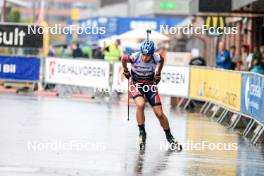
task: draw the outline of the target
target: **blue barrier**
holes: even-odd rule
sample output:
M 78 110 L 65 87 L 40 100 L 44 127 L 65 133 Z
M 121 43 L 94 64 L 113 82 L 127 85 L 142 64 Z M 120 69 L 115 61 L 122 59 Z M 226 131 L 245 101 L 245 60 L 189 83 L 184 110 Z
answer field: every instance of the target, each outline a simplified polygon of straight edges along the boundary
M 38 81 L 40 76 L 40 59 L 35 57 L 27 57 L 7 56 L 0 56 L 0 79 L 3 80 L 23 81 Z
M 256 74 L 248 73 L 243 73 L 242 76 L 242 86 L 241 105 L 241 112 L 248 115 L 253 117 L 260 122 L 264 123 L 264 77 Z

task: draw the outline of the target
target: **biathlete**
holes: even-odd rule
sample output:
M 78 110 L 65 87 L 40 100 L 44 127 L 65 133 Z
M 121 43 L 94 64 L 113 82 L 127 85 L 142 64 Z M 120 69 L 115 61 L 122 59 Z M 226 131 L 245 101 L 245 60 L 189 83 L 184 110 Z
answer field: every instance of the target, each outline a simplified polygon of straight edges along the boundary
M 155 47 L 153 41 L 147 40 L 143 42 L 140 48 L 140 52 L 135 52 L 129 56 L 125 54 L 121 58 L 124 71 L 124 75 L 128 80 L 132 78 L 130 82 L 129 90 L 133 98 L 136 105 L 136 119 L 138 124 L 139 130 L 139 139 L 140 150 L 145 149 L 147 135 L 145 129 L 145 116 L 144 112 L 145 104 L 145 98 L 147 99 L 160 123 L 160 124 L 164 131 L 168 142 L 176 146 L 178 150 L 181 150 L 182 148 L 175 139 L 171 133 L 169 123 L 167 118 L 163 111 L 161 102 L 160 97 L 158 93 L 157 86 L 161 79 L 161 73 L 164 63 L 164 59 L 157 53 L 155 53 Z M 129 70 L 128 71 L 127 63 L 131 63 L 131 74 Z

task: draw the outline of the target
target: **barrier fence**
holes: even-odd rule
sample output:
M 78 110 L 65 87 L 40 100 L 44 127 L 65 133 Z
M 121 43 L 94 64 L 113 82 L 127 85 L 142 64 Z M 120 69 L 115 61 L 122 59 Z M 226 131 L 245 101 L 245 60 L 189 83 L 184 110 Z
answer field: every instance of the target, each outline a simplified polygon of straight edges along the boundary
M 27 57 L 9 56 L 0 56 L 0 79 L 2 80 L 19 81 L 23 81 L 36 82 L 40 80 L 40 59 L 36 57 Z
M 160 94 L 175 97 L 182 97 L 187 100 L 185 108 L 193 100 L 201 100 L 206 102 L 200 111 L 204 113 L 212 111 L 211 117 L 218 117 L 218 122 L 222 122 L 228 117 L 231 122 L 230 127 L 235 128 L 241 122 L 245 124 L 245 129 L 243 133 L 246 137 L 254 128 L 252 139 L 252 143 L 256 143 L 263 134 L 264 130 L 263 126 L 264 122 L 264 76 L 258 74 L 242 72 L 224 70 L 207 67 L 191 67 L 164 65 L 162 72 L 162 79 L 158 87 Z M 103 88 L 121 91 L 127 91 L 127 81 L 124 77 L 121 63 L 117 62 L 114 64 L 112 85 L 110 85 L 110 66 L 108 62 L 100 60 L 74 59 L 50 58 L 46 58 L 45 63 L 45 69 L 44 82 L 47 83 L 80 86 L 92 88 Z M 9 80 L 39 81 L 40 73 L 40 59 L 32 57 L 18 57 L 0 56 L 0 79 Z
M 256 119 L 261 122 L 264 122 L 264 92 L 263 94 L 264 88 L 264 77 L 260 75 L 256 74 L 248 73 L 242 73 L 242 84 L 241 82 L 242 87 L 241 102 L 241 112 L 255 118 Z
M 191 70 L 190 93 L 189 97 L 206 101 L 210 101 L 227 107 L 233 110 L 240 111 L 241 87 L 241 74 L 238 72 L 234 72 L 221 70 L 217 70 L 212 68 L 205 67 L 201 68 L 192 67 Z
M 199 100 L 207 101 L 227 108 L 233 111 L 239 112 L 253 117 L 261 122 L 264 121 L 264 102 L 263 92 L 264 86 L 264 77 L 261 75 L 250 73 L 223 70 L 207 67 L 194 67 L 176 66 L 164 65 L 162 72 L 162 80 L 158 86 L 160 95 L 176 96 Z M 75 59 L 74 62 L 70 59 L 52 58 L 46 58 L 45 75 L 45 82 L 49 83 L 70 85 L 91 87 L 98 88 L 109 88 L 109 63 L 101 60 L 83 60 Z M 123 74 L 121 62 L 117 62 L 114 64 L 113 75 L 113 80 L 112 89 L 120 91 L 127 91 L 127 81 Z

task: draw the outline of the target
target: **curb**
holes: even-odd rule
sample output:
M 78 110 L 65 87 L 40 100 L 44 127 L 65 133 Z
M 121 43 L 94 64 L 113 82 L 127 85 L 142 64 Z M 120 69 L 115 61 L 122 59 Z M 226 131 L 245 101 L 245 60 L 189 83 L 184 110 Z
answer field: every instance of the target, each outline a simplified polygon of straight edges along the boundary
M 51 97 L 55 97 L 59 96 L 59 93 L 58 92 L 54 92 L 53 90 L 53 92 L 49 91 L 35 91 L 33 94 L 36 96 L 44 96 Z
M 17 89 L 13 88 L 0 88 L 0 92 L 9 93 L 16 93 Z
M 73 93 L 71 97 L 74 98 L 87 99 L 93 99 L 96 97 L 84 94 L 76 93 L 74 95 Z

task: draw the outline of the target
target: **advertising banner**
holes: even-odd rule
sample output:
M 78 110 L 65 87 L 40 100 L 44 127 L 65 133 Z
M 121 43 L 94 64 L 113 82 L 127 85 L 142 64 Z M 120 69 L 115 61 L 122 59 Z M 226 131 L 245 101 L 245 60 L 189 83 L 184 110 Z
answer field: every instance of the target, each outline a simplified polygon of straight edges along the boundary
M 40 60 L 39 58 L 31 57 L 25 57 L 7 56 L 0 56 L 0 79 L 5 80 L 24 81 L 38 81 L 40 76 Z
M 241 74 L 237 72 L 205 68 L 191 67 L 190 84 L 190 97 L 207 101 L 211 101 L 237 111 L 240 111 L 241 95 Z
M 247 73 L 249 74 L 243 73 L 242 76 L 242 90 L 241 105 L 241 109 L 242 113 L 243 113 L 256 118 L 259 122 L 264 122 L 264 77 L 259 75 L 253 74 Z
M 45 81 L 49 83 L 62 84 L 79 86 L 99 88 L 106 88 L 106 90 L 109 86 L 109 63 L 104 61 L 90 60 L 65 59 L 57 58 L 47 58 L 46 62 L 45 75 Z
M 41 30 L 39 30 L 39 27 L 30 25 L 26 25 L 8 24 L 0 24 L 0 47 L 20 47 L 37 48 L 41 48 L 43 45 L 43 35 L 41 34 Z
M 163 68 L 161 75 L 161 80 L 159 84 L 158 85 L 158 90 L 161 95 L 178 96 L 186 97 L 188 96 L 189 88 L 189 67 L 173 66 L 169 66 L 165 65 Z M 127 80 L 123 75 L 123 70 L 122 66 L 120 62 L 116 62 L 114 66 L 114 73 L 113 86 L 112 88 L 119 91 L 127 91 L 127 89 L 128 85 Z

